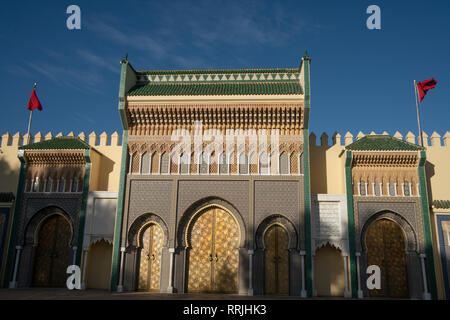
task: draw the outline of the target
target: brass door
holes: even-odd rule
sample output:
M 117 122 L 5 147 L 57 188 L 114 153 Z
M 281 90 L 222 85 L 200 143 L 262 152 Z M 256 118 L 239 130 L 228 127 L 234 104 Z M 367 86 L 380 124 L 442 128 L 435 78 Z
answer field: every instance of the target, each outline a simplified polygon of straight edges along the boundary
M 238 250 L 239 246 L 240 238 L 238 226 L 231 214 L 219 208 L 213 208 L 205 211 L 194 218 L 192 227 L 189 234 L 191 248 L 189 254 L 188 277 L 188 292 L 207 292 L 238 293 L 238 264 L 239 254 Z
M 405 241 L 403 233 L 400 227 L 393 221 L 386 219 L 382 219 L 376 221 L 369 226 L 366 236 L 367 256 L 368 265 L 379 265 L 381 272 L 381 289 L 377 290 L 369 290 L 370 296 L 379 297 L 405 298 L 409 297 L 408 283 L 406 262 L 405 245 Z
M 288 249 L 289 243 L 289 238 L 285 229 L 278 225 L 273 225 L 266 231 L 264 236 L 265 246 L 265 292 L 267 294 L 289 294 L 289 253 Z
M 67 276 L 66 271 L 68 264 L 68 258 L 71 233 L 71 228 L 66 219 L 59 215 L 53 215 L 44 221 L 38 233 L 38 245 L 36 249 L 33 278 L 32 283 L 33 286 L 49 287 L 64 287 L 66 282 Z
M 162 249 L 164 240 L 164 236 L 161 227 L 155 224 L 151 224 L 144 232 L 142 236 L 142 242 L 140 256 L 139 280 L 138 287 L 139 290 L 154 291 L 159 291 L 160 287 L 161 261 Z

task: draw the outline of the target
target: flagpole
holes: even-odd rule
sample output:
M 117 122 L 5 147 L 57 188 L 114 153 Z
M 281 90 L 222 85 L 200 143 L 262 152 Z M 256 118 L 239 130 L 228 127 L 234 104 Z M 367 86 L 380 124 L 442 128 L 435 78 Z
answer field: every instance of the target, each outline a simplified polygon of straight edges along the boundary
M 27 133 L 28 136 L 30 133 L 30 131 L 32 119 L 32 114 L 33 110 L 30 110 L 30 114 L 28 126 Z M 37 85 L 37 81 L 36 83 L 35 81 L 33 89 L 35 89 Z
M 414 80 L 414 89 L 415 93 L 416 105 L 417 113 L 418 125 L 420 140 L 420 145 L 423 146 L 423 135 L 421 129 L 420 120 L 419 107 L 418 98 L 417 87 L 416 80 Z

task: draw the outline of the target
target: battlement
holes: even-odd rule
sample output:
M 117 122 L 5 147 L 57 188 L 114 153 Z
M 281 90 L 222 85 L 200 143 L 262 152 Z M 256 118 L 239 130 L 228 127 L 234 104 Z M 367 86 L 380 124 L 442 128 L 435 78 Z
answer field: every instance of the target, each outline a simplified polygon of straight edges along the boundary
M 349 132 L 347 132 L 344 136 L 336 132 L 332 135 L 331 144 L 328 135 L 324 132 L 320 137 L 319 144 L 317 144 L 317 135 L 313 132 L 310 133 L 309 141 L 311 146 L 324 147 L 342 146 L 346 146 L 362 138 L 367 135 L 374 135 L 378 134 L 387 135 L 391 135 L 385 131 L 381 133 L 375 133 L 373 130 L 370 134 L 366 134 L 360 131 L 356 136 L 356 137 Z M 423 133 L 423 141 L 424 147 L 428 148 L 441 147 L 450 148 L 450 132 L 448 131 L 442 136 L 435 131 L 431 136 L 424 132 Z M 404 137 L 400 132 L 396 131 L 392 136 L 399 139 L 403 140 L 407 142 L 418 144 L 420 137 L 416 137 L 412 132 L 408 132 Z
M 328 134 L 324 132 L 317 143 L 317 135 L 313 132 L 310 133 L 309 141 L 311 146 L 323 147 L 342 146 L 346 146 L 354 142 L 367 135 L 373 135 L 377 134 L 390 135 L 386 131 L 379 133 L 372 132 L 367 134 L 360 131 L 356 136 L 349 132 L 342 135 L 336 132 L 331 136 L 331 142 Z M 75 136 L 73 131 L 64 136 L 61 132 L 55 135 L 49 132 L 44 136 L 40 131 L 34 135 L 21 135 L 19 131 L 13 135 L 7 132 L 0 137 L 1 148 L 10 147 L 17 148 L 21 146 L 51 139 L 55 137 L 68 136 Z M 77 135 L 80 139 L 92 146 L 122 146 L 121 137 L 116 131 L 109 136 L 105 131 L 99 135 L 94 131 L 87 135 L 83 132 Z M 442 136 L 435 131 L 430 136 L 425 132 L 423 132 L 424 147 L 450 147 L 450 132 L 448 131 Z M 393 137 L 412 143 L 419 143 L 419 138 L 410 131 L 404 137 L 400 132 L 396 131 L 393 135 Z
M 22 135 L 18 132 L 12 136 L 7 132 L 0 137 L 1 143 L 1 148 L 7 148 L 9 147 L 16 148 L 33 143 L 40 142 L 51 139 L 55 137 L 63 137 L 61 136 L 73 137 L 75 136 L 73 132 L 68 133 L 67 135 L 63 135 L 61 132 L 55 135 L 49 132 L 44 136 L 40 131 L 34 135 L 28 134 Z M 94 147 L 103 146 L 115 146 L 113 147 L 121 146 L 120 136 L 116 131 L 109 136 L 105 131 L 98 136 L 95 132 L 91 132 L 88 136 L 84 132 L 80 132 L 77 137 L 86 142 L 90 145 Z

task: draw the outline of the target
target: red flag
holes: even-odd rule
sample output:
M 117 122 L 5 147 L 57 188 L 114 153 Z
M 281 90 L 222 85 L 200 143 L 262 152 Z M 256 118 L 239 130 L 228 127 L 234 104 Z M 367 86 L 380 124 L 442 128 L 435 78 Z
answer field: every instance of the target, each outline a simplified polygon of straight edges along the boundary
M 35 89 L 34 87 L 30 97 L 28 104 L 27 109 L 31 111 L 37 108 L 38 110 L 42 110 L 42 107 L 38 98 L 35 91 Z
M 427 91 L 435 87 L 437 83 L 437 81 L 433 78 L 431 79 L 425 80 L 417 83 L 417 86 L 419 94 L 420 101 L 421 103 L 424 97 L 427 93 Z

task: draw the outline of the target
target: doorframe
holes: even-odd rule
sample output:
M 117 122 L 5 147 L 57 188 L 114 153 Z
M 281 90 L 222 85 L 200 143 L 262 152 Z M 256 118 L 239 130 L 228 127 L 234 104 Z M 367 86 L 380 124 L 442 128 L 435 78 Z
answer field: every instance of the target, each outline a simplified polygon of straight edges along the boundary
M 71 259 L 70 255 L 73 251 L 72 247 L 72 243 L 74 240 L 74 233 L 73 226 L 69 218 L 62 212 L 57 210 L 49 213 L 40 218 L 37 223 L 34 227 L 32 247 L 32 265 L 30 271 L 31 271 L 30 278 L 30 286 L 33 286 L 35 270 L 36 266 L 36 257 L 37 249 L 39 245 L 39 233 L 44 223 L 50 218 L 56 215 L 60 216 L 68 223 L 71 233 L 69 240 L 67 251 L 68 258 L 68 265 L 70 264 L 69 259 Z M 34 217 L 30 221 L 29 226 L 32 221 Z M 40 213 L 38 212 L 36 215 Z
M 362 267 L 364 271 L 368 264 L 368 251 L 366 241 L 367 232 L 372 223 L 385 219 L 397 224 L 403 234 L 405 242 L 405 246 L 404 251 L 406 263 L 406 272 L 408 287 L 408 298 L 413 298 L 415 289 L 414 282 L 418 282 L 421 283 L 421 270 L 415 270 L 411 264 L 410 257 L 411 253 L 419 254 L 420 250 L 416 235 L 412 227 L 405 218 L 395 212 L 389 211 L 380 211 L 369 218 L 362 227 L 361 231 Z M 365 272 L 362 272 L 362 283 L 365 283 L 367 276 Z M 370 296 L 368 289 L 364 287 L 365 296 Z M 419 277 L 419 279 L 415 279 L 415 277 Z

